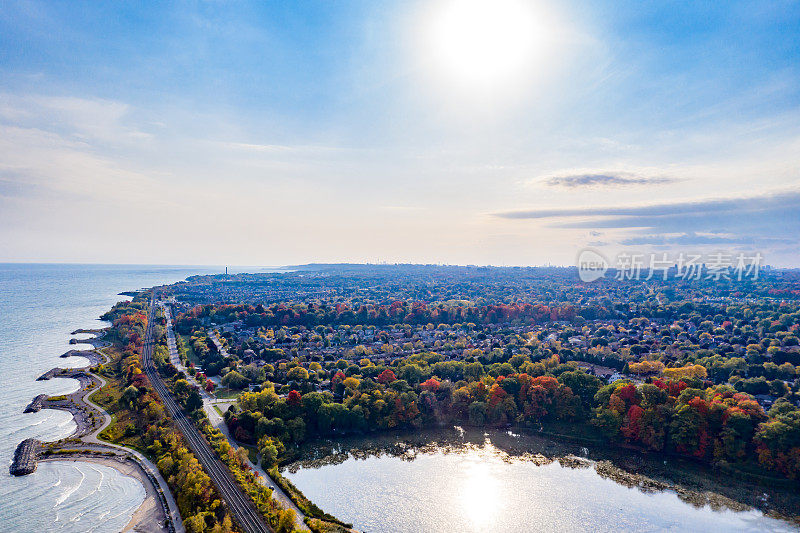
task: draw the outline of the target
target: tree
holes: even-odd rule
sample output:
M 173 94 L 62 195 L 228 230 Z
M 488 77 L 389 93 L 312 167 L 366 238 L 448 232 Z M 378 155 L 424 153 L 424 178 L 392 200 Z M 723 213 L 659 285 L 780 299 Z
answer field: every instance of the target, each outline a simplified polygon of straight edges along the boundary
M 360 382 L 357 378 L 353 377 L 348 377 L 343 381 L 343 385 L 348 389 L 354 390 L 358 388 L 360 384 Z
M 398 377 L 412 384 L 416 384 L 420 382 L 426 373 L 419 365 L 413 363 L 411 364 L 406 364 L 399 368 L 398 373 Z
M 396 380 L 397 379 L 395 373 L 390 369 L 386 369 L 375 378 L 377 382 L 382 384 L 386 384 Z
M 800 409 L 793 408 L 783 405 L 780 411 L 776 411 L 776 416 L 768 421 L 760 424 L 755 439 L 760 464 L 768 469 L 776 471 L 792 479 L 800 479 Z
M 677 379 L 691 377 L 695 377 L 703 379 L 707 377 L 707 369 L 701 365 L 687 365 L 682 367 L 666 368 L 662 371 L 664 376 L 671 379 Z
M 469 405 L 469 424 L 476 426 L 481 426 L 485 425 L 487 418 L 487 403 L 477 401 L 473 402 Z
M 186 400 L 185 405 L 186 409 L 190 412 L 192 412 L 203 407 L 203 402 L 197 388 L 193 387 L 190 392 Z
M 622 422 L 622 415 L 616 410 L 609 408 L 598 408 L 595 412 L 595 416 L 592 422 L 596 427 L 598 427 L 607 438 L 613 438 L 619 433 Z
M 694 397 L 688 403 L 681 406 L 675 414 L 670 425 L 670 441 L 678 452 L 693 455 L 697 457 L 702 457 L 706 455 L 709 443 L 708 424 L 707 416 L 709 407 L 701 397 Z
M 657 361 L 643 360 L 645 361 L 627 363 L 629 373 L 641 375 L 647 374 L 660 373 L 665 369 L 665 365 L 661 361 Z
M 138 398 L 139 394 L 139 389 L 132 385 L 125 388 L 121 396 L 121 400 L 125 402 L 130 407 L 137 398 Z
M 186 528 L 186 530 L 192 533 L 200 533 L 205 532 L 207 528 L 205 520 L 203 514 L 198 514 L 191 516 L 184 520 L 184 524 Z
M 241 464 L 245 465 L 247 464 L 249 459 L 249 455 L 248 450 L 244 447 L 238 447 L 235 452 Z
M 234 370 L 231 370 L 223 377 L 221 381 L 223 385 L 231 389 L 240 390 L 244 388 L 248 385 L 249 381 L 245 376 Z
M 584 409 L 590 409 L 595 395 L 601 387 L 603 382 L 595 376 L 586 373 L 582 371 L 569 371 L 559 374 L 558 381 L 570 388 L 574 394 L 580 398 Z
M 306 425 L 302 418 L 297 417 L 290 420 L 287 425 L 287 429 L 289 433 L 290 439 L 297 444 L 301 443 L 305 440 L 306 430 Z
M 477 380 L 481 376 L 484 374 L 484 370 L 483 366 L 480 362 L 474 361 L 476 362 L 469 363 L 464 370 L 464 376 L 473 380 Z
M 277 533 L 290 533 L 294 530 L 294 526 L 296 517 L 295 511 L 291 509 L 286 509 L 282 511 L 278 511 L 279 515 L 278 523 L 276 529 Z
M 270 468 L 276 464 L 279 456 L 279 451 L 273 439 L 267 438 L 260 442 L 259 452 L 260 450 L 262 465 L 266 468 Z
M 291 380 L 298 381 L 305 381 L 309 379 L 309 375 L 307 370 L 301 366 L 296 366 L 292 368 L 287 372 L 287 378 Z
M 431 377 L 420 385 L 421 389 L 426 391 L 435 392 L 439 389 L 440 383 L 435 377 Z
M 179 397 L 185 396 L 188 392 L 190 386 L 187 380 L 183 379 L 180 379 L 175 382 L 173 389 L 174 393 Z
M 291 390 L 287 396 L 286 403 L 288 406 L 295 408 L 300 406 L 302 398 L 300 393 L 296 390 Z

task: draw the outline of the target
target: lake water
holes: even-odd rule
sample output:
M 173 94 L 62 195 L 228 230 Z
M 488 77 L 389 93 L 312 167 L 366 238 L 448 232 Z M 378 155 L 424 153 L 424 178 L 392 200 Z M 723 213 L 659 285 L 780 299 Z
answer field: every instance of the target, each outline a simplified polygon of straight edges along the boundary
M 628 486 L 600 473 L 596 462 L 587 459 L 554 461 L 538 455 L 505 452 L 494 445 L 492 441 L 507 441 L 512 437 L 499 433 L 467 443 L 429 446 L 400 454 L 375 452 L 380 447 L 369 441 L 367 453 L 362 449 L 337 450 L 334 455 L 290 466 L 284 473 L 304 494 L 325 511 L 363 531 L 371 533 L 410 532 L 436 533 L 443 532 L 605 531 L 798 531 L 790 523 L 768 517 L 758 510 L 748 509 L 722 497 L 707 498 L 698 492 L 684 502 L 673 489 L 646 491 Z M 516 448 L 525 449 L 524 436 L 514 436 Z
M 0 453 L 4 466 L 0 471 L 0 531 L 39 532 L 61 531 L 65 532 L 120 531 L 144 498 L 144 489 L 138 481 L 110 468 L 88 463 L 62 462 L 42 462 L 31 476 L 11 477 L 8 471 L 17 444 L 24 439 L 32 437 L 48 441 L 68 436 L 76 427 L 70 414 L 61 411 L 43 410 L 38 413 L 23 414 L 23 410 L 35 395 L 43 393 L 53 395 L 70 393 L 78 388 L 77 380 L 57 379 L 39 382 L 35 378 L 55 366 L 84 366 L 87 360 L 81 358 L 60 359 L 61 354 L 72 348 L 85 348 L 85 345 L 69 345 L 70 332 L 79 328 L 94 328 L 106 325 L 97 318 L 116 302 L 125 298 L 117 293 L 177 281 L 194 274 L 220 272 L 220 268 L 142 266 L 60 265 L 0 264 L 0 389 L 3 395 L 0 404 Z

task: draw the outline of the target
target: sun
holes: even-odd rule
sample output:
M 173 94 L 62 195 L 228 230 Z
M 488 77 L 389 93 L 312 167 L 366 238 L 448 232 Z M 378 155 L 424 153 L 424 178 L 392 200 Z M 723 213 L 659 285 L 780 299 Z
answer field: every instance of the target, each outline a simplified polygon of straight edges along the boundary
M 537 45 L 541 40 L 544 32 L 538 23 L 533 5 L 520 0 L 452 0 L 440 7 L 438 13 L 433 14 L 431 29 L 431 52 L 441 73 L 463 83 L 480 86 L 502 85 L 529 71 L 536 58 Z

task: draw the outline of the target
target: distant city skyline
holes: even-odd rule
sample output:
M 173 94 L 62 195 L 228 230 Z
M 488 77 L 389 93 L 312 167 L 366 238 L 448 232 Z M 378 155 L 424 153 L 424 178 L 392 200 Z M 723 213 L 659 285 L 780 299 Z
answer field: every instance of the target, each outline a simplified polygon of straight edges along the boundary
M 766 265 L 800 267 L 800 3 L 791 1 L 711 3 L 615 2 L 587 5 L 576 2 L 505 0 L 437 0 L 430 2 L 244 3 L 187 2 L 169 5 L 92 3 L 5 2 L 0 16 L 0 261 L 207 265 L 280 265 L 345 262 L 383 262 L 500 265 L 573 265 L 581 249 L 594 248 L 611 258 L 619 252 L 714 251 L 762 253 Z

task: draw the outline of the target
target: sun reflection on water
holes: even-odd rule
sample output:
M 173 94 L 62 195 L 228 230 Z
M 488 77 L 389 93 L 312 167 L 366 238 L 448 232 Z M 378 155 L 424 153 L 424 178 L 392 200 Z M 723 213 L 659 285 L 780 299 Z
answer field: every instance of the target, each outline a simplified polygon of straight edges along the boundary
M 494 454 L 495 448 L 489 443 L 476 455 L 472 455 L 463 462 L 461 469 L 461 475 L 462 481 L 460 493 L 460 503 L 466 516 L 477 530 L 484 530 L 497 516 L 502 505 L 501 498 L 501 485 L 494 471 L 496 458 Z

